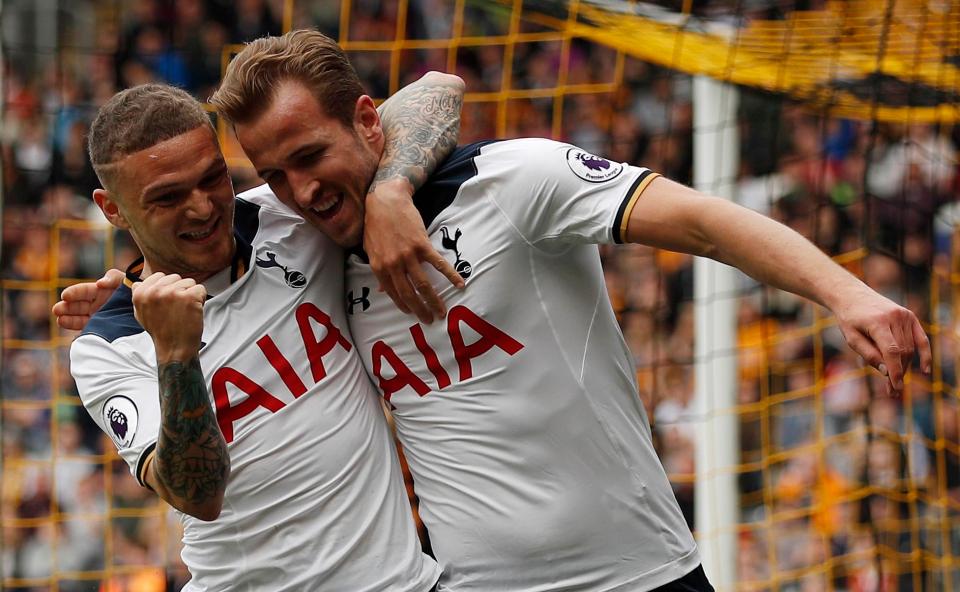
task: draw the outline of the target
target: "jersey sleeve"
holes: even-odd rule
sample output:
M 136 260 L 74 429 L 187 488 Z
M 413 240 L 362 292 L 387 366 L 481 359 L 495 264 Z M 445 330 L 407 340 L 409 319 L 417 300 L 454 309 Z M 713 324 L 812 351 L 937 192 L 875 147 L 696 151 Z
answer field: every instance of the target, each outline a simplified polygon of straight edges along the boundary
M 143 477 L 144 462 L 156 446 L 160 424 L 160 411 L 156 370 L 140 353 L 124 353 L 114 344 L 96 335 L 83 335 L 74 341 L 70 350 L 71 372 L 77 385 L 83 404 L 94 421 L 110 438 L 140 484 L 147 487 Z M 152 348 L 147 354 L 152 355 Z
M 501 211 L 529 243 L 543 245 L 554 241 L 589 243 L 621 243 L 625 240 L 626 228 L 632 209 L 650 183 L 658 174 L 648 169 L 614 162 L 587 152 L 575 146 L 544 139 L 524 139 L 493 144 L 479 156 L 477 164 L 481 178 L 492 178 L 499 187 L 490 193 Z

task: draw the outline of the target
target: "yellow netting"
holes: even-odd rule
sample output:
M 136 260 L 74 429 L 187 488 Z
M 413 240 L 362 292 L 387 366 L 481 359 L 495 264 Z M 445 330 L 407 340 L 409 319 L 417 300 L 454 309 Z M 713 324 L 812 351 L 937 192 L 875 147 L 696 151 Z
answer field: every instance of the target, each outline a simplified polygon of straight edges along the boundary
M 17 267 L 31 271 L 21 279 L 3 279 L 4 306 L 7 310 L 4 346 L 2 497 L 3 547 L 6 553 L 1 590 L 82 590 L 162 592 L 167 584 L 163 566 L 176 563 L 169 558 L 177 552 L 175 530 L 169 523 L 166 506 L 136 485 L 108 437 L 102 436 L 102 454 L 88 448 L 79 440 L 77 418 L 86 413 L 75 394 L 69 371 L 68 349 L 73 337 L 58 329 L 50 318 L 46 339 L 39 334 L 20 339 L 8 311 L 28 312 L 21 303 L 36 300 L 35 306 L 51 307 L 63 287 L 88 278 L 64 277 L 61 272 L 63 262 L 77 256 L 72 246 L 83 245 L 101 251 L 101 266 L 114 267 L 114 234 L 105 223 L 63 218 L 47 227 L 27 227 L 18 230 L 49 238 L 47 244 L 32 244 L 30 255 L 34 260 Z M 15 550 L 34 557 L 28 570 L 11 569 L 10 554 Z M 76 561 L 81 547 L 94 564 Z M 160 541 L 149 554 L 143 549 L 149 541 Z M 31 545 L 19 548 L 18 542 L 29 538 Z
M 579 2 L 542 1 L 529 3 L 543 10 L 570 7 L 573 18 L 561 20 L 537 14 L 536 19 L 618 49 L 630 55 L 691 74 L 699 74 L 780 93 L 830 111 L 833 116 L 890 121 L 953 122 L 960 116 L 960 72 L 955 59 L 960 47 L 960 9 L 955 3 L 912 0 L 862 0 L 826 3 L 824 10 L 790 12 L 784 20 L 751 20 L 745 28 L 736 28 L 723 21 L 680 18 L 675 14 L 639 9 L 637 3 L 627 1 L 583 0 Z

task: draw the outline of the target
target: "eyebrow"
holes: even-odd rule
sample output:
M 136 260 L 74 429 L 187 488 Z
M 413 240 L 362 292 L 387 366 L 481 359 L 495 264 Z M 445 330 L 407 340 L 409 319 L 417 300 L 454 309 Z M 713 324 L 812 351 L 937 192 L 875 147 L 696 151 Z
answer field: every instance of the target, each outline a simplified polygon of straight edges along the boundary
M 297 148 L 282 159 L 285 161 L 296 159 L 306 153 L 319 149 L 326 150 L 329 144 L 325 142 L 310 142 Z M 263 180 L 266 181 L 268 176 L 276 173 L 278 169 L 269 168 L 269 169 L 256 170 L 257 175 Z
M 144 188 L 141 197 L 143 201 L 148 201 L 158 196 L 180 188 L 183 183 L 164 183 L 166 184 L 151 185 Z
M 147 201 L 157 196 L 180 189 L 186 184 L 179 182 L 171 182 L 169 183 L 163 183 L 155 185 L 149 185 L 145 187 L 141 195 L 142 201 Z M 200 177 L 201 181 L 215 171 L 219 172 L 219 169 L 227 169 L 225 162 L 220 158 L 213 161 L 203 172 Z
M 311 142 L 300 147 L 293 152 L 287 156 L 287 159 L 293 159 L 297 158 L 301 156 L 305 153 L 313 151 L 317 149 L 326 149 L 326 143 L 321 143 Z

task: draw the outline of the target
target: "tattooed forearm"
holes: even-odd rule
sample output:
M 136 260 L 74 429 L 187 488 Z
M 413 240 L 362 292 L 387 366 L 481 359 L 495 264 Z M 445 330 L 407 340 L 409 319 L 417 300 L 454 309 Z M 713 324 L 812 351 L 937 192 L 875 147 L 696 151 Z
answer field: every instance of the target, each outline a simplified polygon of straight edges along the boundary
M 170 362 L 159 366 L 159 384 L 162 421 L 156 452 L 156 474 L 170 494 L 178 500 L 167 500 L 175 505 L 180 500 L 186 504 L 203 503 L 220 495 L 225 488 L 230 463 L 226 443 L 219 429 L 215 415 L 210 405 L 208 394 L 198 358 L 195 357 L 187 362 Z
M 459 138 L 460 118 L 464 89 L 463 82 L 455 76 L 440 74 L 432 74 L 402 89 L 382 105 L 380 109 L 385 141 L 384 152 L 380 162 L 380 167 L 368 191 L 374 191 L 380 183 L 398 178 L 406 178 L 411 184 L 414 191 L 420 188 L 439 163 L 453 150 Z

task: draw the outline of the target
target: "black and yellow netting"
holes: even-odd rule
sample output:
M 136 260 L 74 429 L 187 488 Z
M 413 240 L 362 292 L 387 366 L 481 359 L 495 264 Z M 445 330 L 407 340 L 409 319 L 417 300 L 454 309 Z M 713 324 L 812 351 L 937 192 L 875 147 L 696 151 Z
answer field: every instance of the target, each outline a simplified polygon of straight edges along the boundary
M 792 11 L 780 20 L 753 19 L 745 15 L 719 15 L 711 19 L 672 13 L 651 4 L 617 0 L 585 0 L 566 2 L 540 0 L 524 3 L 529 18 L 617 49 L 629 55 L 693 75 L 700 75 L 782 94 L 816 107 L 827 109 L 832 116 L 887 121 L 954 122 L 960 117 L 960 6 L 953 2 L 906 0 L 860 0 L 827 2 L 821 10 Z

